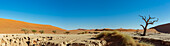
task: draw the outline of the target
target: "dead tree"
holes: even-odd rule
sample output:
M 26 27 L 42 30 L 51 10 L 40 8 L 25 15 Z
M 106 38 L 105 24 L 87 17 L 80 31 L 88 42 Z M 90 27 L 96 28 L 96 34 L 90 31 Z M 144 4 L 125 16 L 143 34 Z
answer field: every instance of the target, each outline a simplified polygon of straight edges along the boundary
M 150 19 L 155 19 L 155 17 L 150 17 L 150 16 L 149 14 L 149 18 L 145 18 L 147 17 L 145 16 L 138 15 L 145 21 L 145 26 L 141 24 L 140 27 L 141 25 L 144 30 L 143 34 L 141 35 L 144 36 L 146 35 L 147 28 L 149 24 L 155 24 L 153 23 L 158 22 L 159 19 L 157 17 L 157 20 L 150 21 L 152 20 Z

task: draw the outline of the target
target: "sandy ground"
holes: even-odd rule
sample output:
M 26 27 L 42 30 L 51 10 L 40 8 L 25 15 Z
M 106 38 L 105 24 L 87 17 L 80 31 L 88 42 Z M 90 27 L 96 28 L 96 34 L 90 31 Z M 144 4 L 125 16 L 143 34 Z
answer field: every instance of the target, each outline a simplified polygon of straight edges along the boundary
M 0 34 L 0 45 L 3 46 L 7 45 L 8 46 L 16 46 L 14 45 L 19 46 L 35 46 L 33 45 L 40 46 L 44 46 L 42 45 L 47 46 L 104 46 L 102 45 L 106 44 L 106 42 L 101 40 L 90 39 L 92 38 L 96 35 L 98 34 Z M 166 41 L 170 41 L 170 34 L 160 33 L 156 33 L 150 32 L 146 33 L 149 35 L 147 36 L 141 36 L 137 35 L 133 32 L 121 32 L 128 35 L 129 35 L 133 37 L 138 37 L 149 38 L 162 40 Z M 29 41 L 29 45 L 28 43 Z
M 157 33 L 151 32 L 147 32 L 147 36 L 141 36 L 137 35 L 133 32 L 123 32 L 121 33 L 127 34 L 133 37 L 137 37 L 148 38 L 156 39 L 165 41 L 169 41 L 170 43 L 170 34 L 164 33 Z M 141 32 L 141 34 L 142 34 L 142 33 Z
M 75 34 L 25 34 L 27 35 L 23 34 L 0 34 L 0 39 L 1 43 L 0 45 L 3 46 L 7 45 L 8 46 L 16 46 L 14 45 L 21 46 L 35 46 L 33 45 L 38 46 L 102 46 L 106 43 L 105 41 L 90 39 L 96 35 L 94 34 L 79 34 L 81 35 Z M 29 44 L 27 43 L 28 41 L 29 43 Z

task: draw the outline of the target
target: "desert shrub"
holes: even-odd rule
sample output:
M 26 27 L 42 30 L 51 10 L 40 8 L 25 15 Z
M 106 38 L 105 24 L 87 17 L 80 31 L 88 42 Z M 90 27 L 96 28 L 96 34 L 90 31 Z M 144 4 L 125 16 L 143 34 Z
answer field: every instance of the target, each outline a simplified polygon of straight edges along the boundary
M 81 34 L 85 34 L 85 32 L 81 32 Z
M 99 34 L 95 37 L 98 39 L 103 38 L 105 34 L 105 32 L 103 32 Z
M 93 33 L 89 31 L 88 33 L 91 34 Z
M 96 38 L 101 39 L 99 38 L 103 38 L 109 35 L 114 34 L 118 34 L 120 32 L 117 31 L 113 31 L 115 32 L 103 32 L 97 35 Z
M 24 31 L 25 34 L 28 34 L 29 32 L 29 30 L 24 28 L 22 28 L 21 31 Z
M 88 32 L 79 32 L 81 33 L 76 33 L 79 34 L 84 34 Z
M 44 34 L 44 30 L 43 30 L 38 31 L 42 34 L 43 32 Z
M 67 31 L 63 34 L 68 34 L 71 33 Z
M 99 34 L 95 37 L 98 39 L 103 38 L 109 34 L 112 34 L 108 32 L 103 32 Z
M 106 40 L 107 44 L 105 46 L 137 46 L 137 45 L 142 45 L 143 46 L 143 45 L 148 45 L 148 44 L 144 44 L 144 43 L 138 43 L 138 42 L 135 42 L 135 40 L 130 36 L 126 34 L 123 34 L 117 31 L 114 31 L 114 32 L 103 32 L 96 36 L 97 39 Z M 150 44 L 149 45 L 150 45 Z
M 89 32 L 86 31 L 83 33 L 87 34 Z
M 122 34 L 123 40 L 123 44 L 127 46 L 132 46 L 130 45 L 135 46 L 136 46 L 135 41 L 132 37 L 128 35 Z
M 107 44 L 109 45 L 122 46 L 136 46 L 135 43 L 134 39 L 131 37 L 127 35 L 123 34 L 119 33 L 121 32 L 116 31 L 116 32 L 111 33 L 105 36 L 107 37 L 103 38 L 110 43 L 113 43 L 111 44 Z M 111 42 L 115 41 L 114 42 L 114 43 Z
M 99 32 L 92 32 L 95 34 L 101 33 Z
M 51 31 L 55 34 L 56 32 L 56 30 Z
M 37 31 L 38 30 L 33 30 L 31 31 L 35 34 Z
M 78 33 L 76 34 L 80 34 L 82 33 Z
M 76 33 L 78 34 L 82 34 L 81 31 L 80 33 Z

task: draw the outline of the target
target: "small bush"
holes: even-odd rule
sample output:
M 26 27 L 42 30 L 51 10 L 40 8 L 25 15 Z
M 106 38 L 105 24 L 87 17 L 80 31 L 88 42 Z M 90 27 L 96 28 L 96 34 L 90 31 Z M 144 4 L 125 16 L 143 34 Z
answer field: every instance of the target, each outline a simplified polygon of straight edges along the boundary
M 120 32 L 116 31 L 113 31 L 115 32 L 103 32 L 96 36 L 96 38 L 101 39 L 99 38 L 103 38 L 112 34 L 118 34 Z
M 55 34 L 56 32 L 56 30 L 51 31 Z
M 71 33 L 67 31 L 63 34 L 68 34 Z
M 37 31 L 36 30 L 32 30 L 33 33 L 35 34 Z
M 84 34 L 89 33 L 85 31 L 85 32 L 76 33 L 79 34 Z
M 103 38 L 109 34 L 112 34 L 108 32 L 103 32 L 96 36 L 97 39 Z
M 86 31 L 83 33 L 87 34 L 89 32 Z
M 43 32 L 44 34 L 44 30 L 43 30 L 38 31 L 42 34 Z
M 28 34 L 29 32 L 29 30 L 24 28 L 22 28 L 21 31 L 24 31 L 25 34 Z

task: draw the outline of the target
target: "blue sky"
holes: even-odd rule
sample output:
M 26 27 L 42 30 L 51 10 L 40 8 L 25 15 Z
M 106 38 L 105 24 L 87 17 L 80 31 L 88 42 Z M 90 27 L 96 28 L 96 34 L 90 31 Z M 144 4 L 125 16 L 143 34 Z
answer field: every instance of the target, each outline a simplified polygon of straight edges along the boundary
M 115 29 L 116 28 L 140 29 L 143 28 L 138 25 L 143 24 L 144 24 L 144 21 L 137 15 L 142 15 L 146 16 L 150 15 L 154 17 L 156 17 L 160 19 L 158 22 L 153 25 L 148 26 L 151 27 L 162 24 L 169 23 L 170 21 L 170 0 L 0 0 L 0 18 L 12 19 L 22 21 L 33 23 L 42 24 L 46 24 L 51 25 L 65 29 L 69 29 L 67 30 L 74 29 L 83 28 L 87 29 L 104 28 L 111 28 Z

